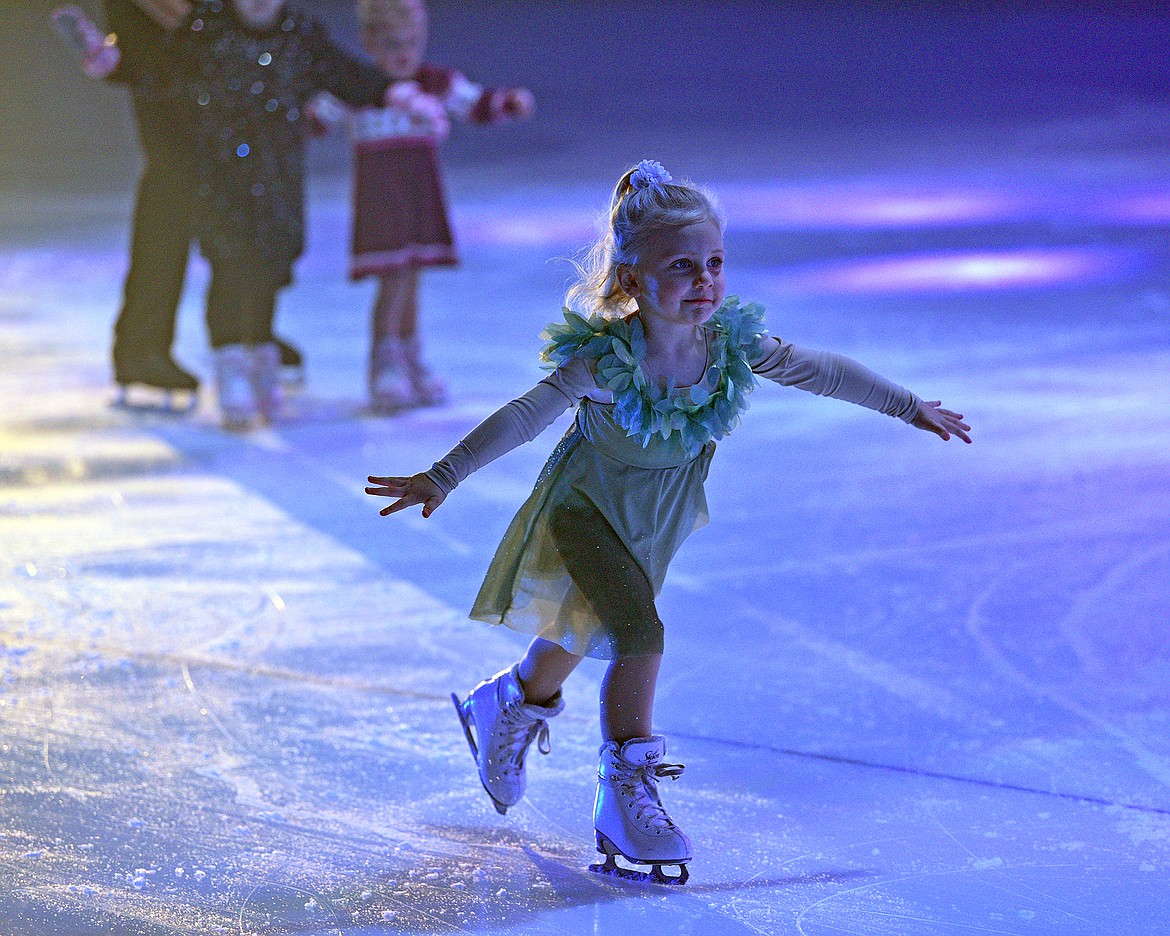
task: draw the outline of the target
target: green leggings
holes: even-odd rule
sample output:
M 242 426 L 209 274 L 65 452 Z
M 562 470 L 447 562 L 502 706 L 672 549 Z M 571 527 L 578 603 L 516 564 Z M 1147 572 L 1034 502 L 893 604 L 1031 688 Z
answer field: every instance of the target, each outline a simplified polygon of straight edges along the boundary
M 580 499 L 554 508 L 551 518 L 550 531 L 557 549 L 571 578 L 602 623 L 608 636 L 613 659 L 628 657 L 662 654 L 664 645 L 664 627 L 657 613 L 653 589 L 644 572 L 610 524 L 593 503 Z

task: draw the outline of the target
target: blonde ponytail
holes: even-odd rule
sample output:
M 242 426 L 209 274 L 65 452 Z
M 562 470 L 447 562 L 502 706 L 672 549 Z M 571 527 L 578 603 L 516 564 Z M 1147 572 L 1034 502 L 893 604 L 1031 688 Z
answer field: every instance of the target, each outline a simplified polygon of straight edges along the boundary
M 705 221 L 713 221 L 723 230 L 724 218 L 713 195 L 690 182 L 675 182 L 660 164 L 651 160 L 644 160 L 623 174 L 613 191 L 604 232 L 575 264 L 578 274 L 577 280 L 566 292 L 565 305 L 583 314 L 621 317 L 635 310 L 634 302 L 622 289 L 618 281 L 618 267 L 636 263 L 639 255 L 655 232 Z

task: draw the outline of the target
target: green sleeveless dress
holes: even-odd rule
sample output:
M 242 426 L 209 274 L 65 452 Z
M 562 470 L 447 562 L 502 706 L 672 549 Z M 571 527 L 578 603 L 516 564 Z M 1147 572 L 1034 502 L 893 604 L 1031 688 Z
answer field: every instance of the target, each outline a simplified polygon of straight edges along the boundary
M 704 486 L 716 441 L 736 426 L 756 382 L 749 361 L 759 359 L 765 335 L 762 306 L 742 306 L 730 296 L 708 322 L 708 366 L 702 381 L 690 387 L 657 387 L 640 369 L 647 350 L 639 319 L 584 318 L 566 309 L 565 323 L 551 326 L 544 334 L 549 341 L 541 357 L 555 367 L 578 355 L 587 359 L 594 369 L 598 388 L 612 392 L 613 403 L 602 403 L 585 396 L 579 401 L 574 423 L 553 451 L 530 496 L 513 519 L 489 567 L 470 617 L 548 639 L 575 654 L 607 659 L 612 655 L 605 627 L 572 580 L 554 544 L 548 524 L 556 507 L 584 500 L 596 508 L 617 533 L 658 595 L 672 558 L 688 535 L 709 521 Z

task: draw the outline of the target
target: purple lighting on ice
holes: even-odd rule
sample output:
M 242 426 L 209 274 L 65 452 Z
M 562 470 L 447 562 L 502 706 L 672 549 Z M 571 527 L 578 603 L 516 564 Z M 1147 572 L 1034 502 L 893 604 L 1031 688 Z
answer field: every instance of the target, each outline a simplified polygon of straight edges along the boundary
M 750 184 L 720 187 L 720 199 L 735 227 L 743 230 L 774 229 L 906 228 L 993 222 L 1017 216 L 1027 208 L 1020 199 L 1007 193 L 980 189 L 909 189 L 877 184 L 848 185 L 785 186 Z
M 941 252 L 829 262 L 801 268 L 782 275 L 779 285 L 787 291 L 825 293 L 901 293 L 958 292 L 1034 288 L 1079 282 L 1108 280 L 1132 270 L 1139 258 L 1133 251 L 1098 247 Z
M 1161 225 L 1170 221 L 1170 194 L 1164 190 L 1157 190 L 1140 193 L 1127 194 L 1104 200 L 1098 207 L 1098 216 L 1104 220 L 1123 223 Z
M 863 232 L 1013 224 L 1118 224 L 1126 226 L 1163 225 L 1170 221 L 1170 192 L 1163 188 L 1087 193 L 1058 186 L 1030 185 L 1026 191 L 1020 185 L 954 184 L 923 185 L 907 178 L 857 183 L 842 181 L 796 184 L 776 182 L 726 183 L 717 189 L 731 229 L 740 233 L 810 231 Z M 456 224 L 461 241 L 476 245 L 563 248 L 588 243 L 596 235 L 596 201 L 604 198 L 604 192 L 590 193 L 588 201 L 574 197 L 534 208 L 496 201 L 457 205 Z M 1006 259 L 991 264 L 992 270 L 978 270 L 962 279 L 998 278 L 1016 262 Z M 1065 262 L 1046 253 L 1039 266 L 1062 266 Z

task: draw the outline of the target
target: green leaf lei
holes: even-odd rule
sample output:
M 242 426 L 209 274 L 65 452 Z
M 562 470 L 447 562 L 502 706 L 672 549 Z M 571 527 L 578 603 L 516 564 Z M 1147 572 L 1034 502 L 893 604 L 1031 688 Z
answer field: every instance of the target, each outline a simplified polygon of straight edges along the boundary
M 748 360 L 761 354 L 765 333 L 763 308 L 758 302 L 741 305 L 737 296 L 729 296 L 703 327 L 714 334 L 710 342 L 710 365 L 701 382 L 679 391 L 671 381 L 665 389 L 646 377 L 641 367 L 647 351 L 642 323 L 635 315 L 627 319 L 599 316 L 585 317 L 566 308 L 563 312 L 564 322 L 551 324 L 541 335 L 548 343 L 540 355 L 544 367 L 555 368 L 577 355 L 596 361 L 596 385 L 613 392 L 615 421 L 645 447 L 656 434 L 666 441 L 676 431 L 689 458 L 698 454 L 709 441 L 721 439 L 736 426 L 749 404 L 747 396 L 757 385 Z

